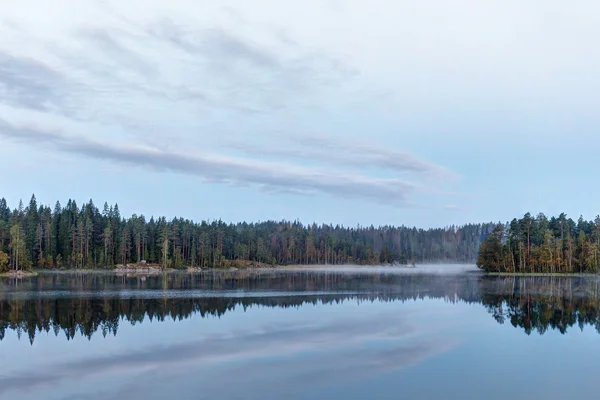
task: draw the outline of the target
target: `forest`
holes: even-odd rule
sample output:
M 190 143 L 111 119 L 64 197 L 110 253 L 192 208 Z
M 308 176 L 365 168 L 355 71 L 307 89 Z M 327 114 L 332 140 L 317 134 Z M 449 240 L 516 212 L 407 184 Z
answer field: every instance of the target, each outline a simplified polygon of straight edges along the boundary
M 152 264 L 164 268 L 221 268 L 244 265 L 262 265 L 353 264 L 372 265 L 438 262 L 457 263 L 473 263 L 477 259 L 480 243 L 494 230 L 495 224 L 487 223 L 431 229 L 418 229 L 414 227 L 368 226 L 347 227 L 313 223 L 305 225 L 298 221 L 279 221 L 227 223 L 219 220 L 197 222 L 182 218 L 149 217 L 135 214 L 128 218 L 121 217 L 118 205 L 105 203 L 101 210 L 90 200 L 80 205 L 74 200 L 69 199 L 63 207 L 58 201 L 54 207 L 39 205 L 34 194 L 27 206 L 21 201 L 17 207 L 11 210 L 5 199 L 0 199 L 0 270 L 114 268 L 118 265 L 135 264 Z
M 541 213 L 534 217 L 529 212 L 520 219 L 513 219 L 510 223 L 503 225 L 499 223 L 481 245 L 477 263 L 478 267 L 488 272 L 545 273 L 595 273 L 599 271 L 600 253 L 600 216 L 596 217 L 594 221 L 587 221 L 580 217 L 577 222 L 562 213 L 557 217 L 548 218 Z

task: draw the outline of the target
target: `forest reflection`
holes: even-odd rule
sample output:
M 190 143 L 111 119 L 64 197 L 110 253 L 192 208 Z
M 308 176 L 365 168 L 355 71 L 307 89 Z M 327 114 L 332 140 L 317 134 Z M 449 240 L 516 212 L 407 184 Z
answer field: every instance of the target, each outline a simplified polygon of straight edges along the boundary
M 218 317 L 235 310 L 246 310 L 252 307 L 300 307 L 311 304 L 318 305 L 338 304 L 345 302 L 401 302 L 436 299 L 452 303 L 482 304 L 498 323 L 508 323 L 528 334 L 535 332 L 542 334 L 551 329 L 565 334 L 570 327 L 590 325 L 600 334 L 599 298 L 600 279 L 593 277 L 505 277 L 465 273 L 456 275 L 420 274 L 308 272 L 278 272 L 238 273 L 173 274 L 142 278 L 99 274 L 43 274 L 31 280 L 17 281 L 5 281 L 0 287 L 0 341 L 4 338 L 7 330 L 13 330 L 33 343 L 38 332 L 50 332 L 71 339 L 78 335 L 90 338 L 97 332 L 103 335 L 116 335 L 121 323 L 138 324 L 147 319 L 151 321 L 179 320 L 198 315 L 203 318 L 213 316 Z

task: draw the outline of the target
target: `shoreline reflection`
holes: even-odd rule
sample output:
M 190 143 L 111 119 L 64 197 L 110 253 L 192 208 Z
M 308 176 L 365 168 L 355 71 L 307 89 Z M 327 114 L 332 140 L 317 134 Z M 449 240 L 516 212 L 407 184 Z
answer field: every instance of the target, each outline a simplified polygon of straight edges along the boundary
M 180 320 L 198 315 L 203 318 L 212 316 L 219 317 L 240 308 L 245 311 L 252 307 L 298 308 L 304 305 L 328 305 L 346 302 L 399 302 L 435 299 L 451 303 L 458 302 L 482 305 L 499 324 L 509 323 L 529 335 L 534 332 L 541 334 L 554 329 L 565 335 L 569 328 L 591 326 L 600 334 L 600 279 L 593 277 L 506 277 L 464 273 L 455 275 L 346 273 L 305 271 L 301 272 L 231 273 L 193 275 L 175 274 L 144 278 L 94 274 L 87 275 L 43 274 L 31 280 L 19 282 L 5 282 L 0 288 L 0 341 L 9 329 L 33 343 L 38 332 L 54 332 L 58 337 L 62 333 L 68 341 L 78 335 L 90 338 L 98 332 L 104 335 L 117 335 L 121 323 L 139 324 L 147 318 L 151 321 Z

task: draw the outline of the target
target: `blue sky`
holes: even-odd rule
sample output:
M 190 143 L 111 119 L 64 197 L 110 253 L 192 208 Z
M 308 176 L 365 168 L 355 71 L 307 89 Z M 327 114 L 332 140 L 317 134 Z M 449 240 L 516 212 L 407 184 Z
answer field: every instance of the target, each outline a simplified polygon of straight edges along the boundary
M 40 0 L 0 3 L 0 166 L 3 170 L 1 193 L 13 205 L 35 192 L 40 202 L 52 205 L 56 199 L 118 203 L 124 214 L 183 216 L 196 220 L 221 218 L 227 221 L 283 219 L 351 225 L 407 224 L 425 227 L 508 219 L 530 211 L 592 218 L 597 214 L 596 155 L 600 149 L 598 105 L 600 58 L 595 41 L 600 35 L 597 3 L 583 0 L 575 7 L 559 1 L 423 1 L 302 1 L 173 1 L 57 0 L 50 5 Z

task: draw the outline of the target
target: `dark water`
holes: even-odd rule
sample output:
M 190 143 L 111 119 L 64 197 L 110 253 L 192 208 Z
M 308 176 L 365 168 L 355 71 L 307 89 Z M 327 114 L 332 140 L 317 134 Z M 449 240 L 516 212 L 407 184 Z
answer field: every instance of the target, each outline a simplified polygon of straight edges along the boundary
M 600 353 L 600 280 L 596 277 L 490 277 L 448 266 L 415 269 L 361 269 L 243 273 L 175 274 L 146 278 L 105 275 L 48 274 L 24 281 L 0 280 L 0 398 L 14 399 L 285 399 L 527 399 L 596 398 Z

